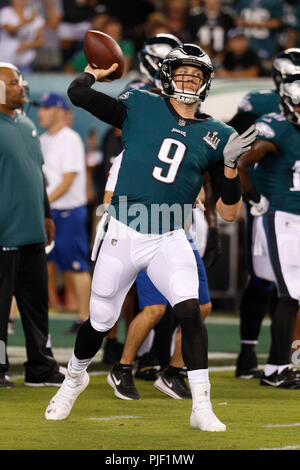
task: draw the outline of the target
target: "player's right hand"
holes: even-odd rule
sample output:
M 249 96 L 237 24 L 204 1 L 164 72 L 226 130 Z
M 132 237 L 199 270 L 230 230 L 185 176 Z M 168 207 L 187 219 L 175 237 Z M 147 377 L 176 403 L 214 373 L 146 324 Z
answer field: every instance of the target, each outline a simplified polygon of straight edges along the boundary
M 251 144 L 255 141 L 258 131 L 255 127 L 255 125 L 252 125 L 242 134 L 235 133 L 231 134 L 225 147 L 223 152 L 224 158 L 224 165 L 230 168 L 236 168 L 237 162 L 241 155 L 250 150 Z
M 112 81 L 112 79 L 109 79 L 109 75 L 115 71 L 118 67 L 118 63 L 114 63 L 109 69 L 98 69 L 92 68 L 89 64 L 85 67 L 84 72 L 90 73 L 94 76 L 96 81 L 103 82 L 103 81 L 108 82 Z
M 267 198 L 265 196 L 261 195 L 260 197 L 260 201 L 259 202 L 255 202 L 251 200 L 247 201 L 249 202 L 251 206 L 250 211 L 251 215 L 255 216 L 259 216 L 264 214 L 268 211 L 269 207 L 269 202 Z

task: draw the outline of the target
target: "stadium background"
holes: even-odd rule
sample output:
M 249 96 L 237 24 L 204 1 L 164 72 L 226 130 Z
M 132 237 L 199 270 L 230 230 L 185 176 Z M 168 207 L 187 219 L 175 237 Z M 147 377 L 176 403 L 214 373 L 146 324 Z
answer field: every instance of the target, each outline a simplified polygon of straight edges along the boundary
M 240 219 L 232 224 L 219 220 L 222 239 L 223 253 L 218 262 L 208 273 L 211 294 L 213 301 L 213 311 L 207 322 L 209 337 L 209 365 L 212 371 L 212 380 L 215 385 L 214 402 L 221 407 L 229 430 L 225 437 L 199 436 L 184 427 L 184 437 L 182 431 L 182 411 L 186 422 L 188 403 L 175 403 L 165 397 L 154 395 L 150 384 L 138 383 L 142 393 L 148 399 L 140 401 L 144 411 L 144 420 L 132 420 L 132 424 L 124 424 L 123 415 L 142 415 L 140 409 L 124 405 L 123 401 L 114 400 L 104 378 L 92 378 L 86 399 L 77 405 L 76 416 L 62 426 L 52 426 L 51 431 L 41 419 L 45 405 L 49 398 L 49 390 L 29 390 L 21 385 L 23 363 L 26 359 L 23 330 L 20 319 L 17 315 L 15 334 L 8 336 L 8 353 L 10 360 L 12 378 L 20 379 L 14 398 L 7 396 L 1 398 L 0 449 L 90 449 L 92 445 L 97 449 L 145 449 L 149 448 L 188 449 L 232 449 L 282 448 L 289 445 L 295 448 L 300 447 L 296 432 L 291 428 L 286 430 L 284 423 L 295 422 L 298 408 L 289 391 L 265 390 L 265 386 L 258 389 L 256 383 L 237 382 L 234 378 L 234 366 L 239 345 L 239 319 L 237 309 L 241 287 L 244 283 L 246 273 L 243 246 L 243 214 Z M 250 90 L 274 88 L 271 78 L 239 80 L 224 80 L 215 78 L 209 95 L 202 110 L 226 122 L 234 115 L 243 96 Z M 64 333 L 76 317 L 76 313 L 50 312 L 50 331 L 55 356 L 61 364 L 66 364 L 74 344 L 74 336 Z M 23 73 L 29 85 L 31 102 L 37 101 L 43 93 L 55 92 L 67 96 L 66 91 L 75 75 L 60 73 L 35 73 Z M 90 129 L 96 128 L 100 142 L 109 127 L 87 113 L 71 106 L 74 112 L 74 128 L 85 142 Z M 95 88 L 116 97 L 137 74 L 131 71 L 125 78 L 108 84 L 96 84 Z M 264 363 L 269 347 L 269 320 L 265 318 L 257 347 L 259 363 Z M 103 419 L 95 416 L 87 409 L 92 400 L 96 408 L 95 415 L 120 415 L 118 420 L 111 422 L 85 421 Z M 38 126 L 37 109 L 32 103 L 26 110 L 37 127 L 40 134 L 43 130 Z M 101 363 L 101 351 L 90 368 L 97 372 L 106 368 Z M 282 429 L 265 430 L 265 423 L 281 423 Z M 121 327 L 118 332 L 120 341 L 124 340 L 124 325 L 121 319 Z M 214 367 L 225 366 L 228 370 L 224 372 L 214 372 Z M 170 428 L 170 412 L 175 420 Z M 100 385 L 102 403 L 98 406 Z M 77 425 L 77 433 L 73 432 L 74 420 Z M 221 3 L 225 5 L 234 3 L 229 0 Z M 164 411 L 167 419 L 160 419 Z M 132 0 L 121 0 L 124 4 Z

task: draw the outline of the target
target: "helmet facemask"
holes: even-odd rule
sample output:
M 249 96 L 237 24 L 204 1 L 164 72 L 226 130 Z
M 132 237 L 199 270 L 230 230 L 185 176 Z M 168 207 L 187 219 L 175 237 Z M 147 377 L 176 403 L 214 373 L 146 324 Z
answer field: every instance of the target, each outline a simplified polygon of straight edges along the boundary
M 294 105 L 300 105 L 300 74 L 290 77 L 286 77 L 281 83 L 279 87 L 280 103 L 282 111 L 285 116 L 291 123 L 295 125 L 300 126 L 300 112 L 296 111 Z
M 203 77 L 199 76 L 199 77 L 195 74 L 180 73 L 180 74 L 174 72 L 172 78 L 172 84 L 174 88 L 174 97 L 176 100 L 185 104 L 191 104 L 201 100 L 200 96 L 204 92 L 207 85 L 207 80 Z M 191 76 L 194 81 L 198 79 L 199 83 L 197 90 L 195 92 L 185 89 L 185 88 L 188 83 L 185 79 Z M 179 76 L 183 78 L 179 81 Z
M 212 78 L 214 77 L 213 68 L 209 57 L 200 47 L 193 45 L 186 44 L 178 47 L 169 53 L 162 63 L 160 75 L 162 84 L 163 94 L 185 104 L 191 104 L 200 101 L 204 101 L 210 88 Z M 178 85 L 178 80 L 174 81 L 174 72 L 178 67 L 188 66 L 193 67 L 201 70 L 203 74 L 203 78 L 199 79 L 199 86 L 195 93 L 189 90 L 184 90 L 184 85 L 186 82 L 182 79 L 183 86 L 180 88 Z M 190 74 L 184 74 L 185 78 Z

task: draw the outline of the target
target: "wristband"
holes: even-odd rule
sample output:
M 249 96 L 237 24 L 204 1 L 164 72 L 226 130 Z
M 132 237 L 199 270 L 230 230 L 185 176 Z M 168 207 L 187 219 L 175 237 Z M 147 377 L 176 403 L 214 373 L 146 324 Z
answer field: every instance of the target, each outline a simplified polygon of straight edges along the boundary
M 221 192 L 221 199 L 224 204 L 229 205 L 233 205 L 239 202 L 240 199 L 242 194 L 242 189 L 239 176 L 238 174 L 235 178 L 227 178 L 224 176 L 222 184 L 220 194 Z
M 261 196 L 260 195 L 256 190 L 257 189 L 253 188 L 245 193 L 244 192 L 243 199 L 246 201 L 252 201 L 255 203 L 259 203 L 260 201 Z

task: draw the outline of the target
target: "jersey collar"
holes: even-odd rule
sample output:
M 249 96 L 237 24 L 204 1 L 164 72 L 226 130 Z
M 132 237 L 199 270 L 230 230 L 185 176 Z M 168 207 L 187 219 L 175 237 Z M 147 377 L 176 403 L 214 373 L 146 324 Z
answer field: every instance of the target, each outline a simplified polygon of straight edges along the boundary
M 212 118 L 208 115 L 203 113 L 199 114 L 199 117 L 194 119 L 188 119 L 184 118 L 178 114 L 171 104 L 169 98 L 164 98 L 166 104 L 168 108 L 173 115 L 174 117 L 177 121 L 178 125 L 183 126 L 193 124 L 195 124 L 205 121 Z

